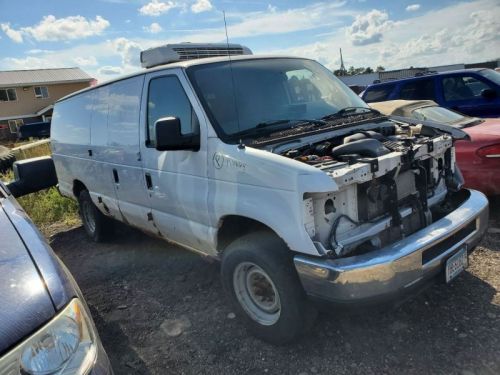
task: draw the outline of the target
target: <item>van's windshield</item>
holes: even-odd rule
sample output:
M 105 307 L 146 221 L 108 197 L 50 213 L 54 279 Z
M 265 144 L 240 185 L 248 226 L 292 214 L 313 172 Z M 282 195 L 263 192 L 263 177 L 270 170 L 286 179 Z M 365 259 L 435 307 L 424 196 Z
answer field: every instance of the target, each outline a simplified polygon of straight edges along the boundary
M 342 83 L 328 70 L 313 60 L 285 58 L 270 59 L 233 60 L 231 64 L 227 62 L 193 66 L 187 69 L 188 75 L 207 113 L 219 136 L 225 140 L 236 140 L 240 135 L 251 136 L 254 128 L 259 135 L 268 128 L 274 130 L 275 125 L 282 127 L 292 126 L 301 120 L 314 122 L 345 108 L 369 108 L 357 95 Z

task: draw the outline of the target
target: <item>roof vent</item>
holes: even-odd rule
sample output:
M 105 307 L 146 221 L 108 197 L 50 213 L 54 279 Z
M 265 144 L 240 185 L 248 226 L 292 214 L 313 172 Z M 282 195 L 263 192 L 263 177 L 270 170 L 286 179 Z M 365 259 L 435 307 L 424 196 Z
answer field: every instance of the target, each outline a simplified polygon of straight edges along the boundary
M 206 44 L 184 43 L 178 44 L 169 44 L 152 48 L 142 51 L 140 55 L 142 67 L 149 68 L 160 65 L 181 61 L 211 57 L 224 56 L 247 55 L 251 55 L 252 53 L 250 49 L 244 46 L 237 44 L 227 44 L 223 43 L 219 44 Z

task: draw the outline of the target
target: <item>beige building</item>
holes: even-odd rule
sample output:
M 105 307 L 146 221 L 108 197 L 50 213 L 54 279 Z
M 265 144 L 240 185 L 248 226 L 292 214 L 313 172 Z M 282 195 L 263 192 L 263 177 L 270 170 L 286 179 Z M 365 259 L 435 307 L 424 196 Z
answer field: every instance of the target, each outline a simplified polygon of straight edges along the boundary
M 0 139 L 16 139 L 20 125 L 46 121 L 50 121 L 54 102 L 64 96 L 92 85 L 96 81 L 79 68 L 63 68 L 59 69 L 48 69 L 5 71 L 0 71 Z

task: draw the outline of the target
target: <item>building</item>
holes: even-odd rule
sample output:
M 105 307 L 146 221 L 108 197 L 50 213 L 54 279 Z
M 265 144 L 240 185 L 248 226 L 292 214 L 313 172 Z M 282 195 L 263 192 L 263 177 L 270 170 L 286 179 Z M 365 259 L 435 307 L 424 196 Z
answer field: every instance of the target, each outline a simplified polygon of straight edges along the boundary
M 0 71 L 0 139 L 16 139 L 19 126 L 35 122 L 50 121 L 52 113 L 53 105 L 60 98 L 73 92 L 90 86 L 95 83 L 95 80 L 79 68 L 61 68 L 57 69 L 20 70 L 12 71 Z

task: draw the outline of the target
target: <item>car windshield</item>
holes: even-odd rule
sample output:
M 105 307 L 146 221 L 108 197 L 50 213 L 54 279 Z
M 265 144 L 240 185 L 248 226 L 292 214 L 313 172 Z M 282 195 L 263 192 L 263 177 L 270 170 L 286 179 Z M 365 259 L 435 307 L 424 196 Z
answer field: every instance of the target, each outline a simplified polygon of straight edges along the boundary
M 470 123 L 478 121 L 478 119 L 469 117 L 442 107 L 436 106 L 428 106 L 426 107 L 419 108 L 412 111 L 412 117 L 413 117 L 419 120 L 425 121 L 427 120 L 434 121 L 456 126 L 464 126 Z
M 233 60 L 231 64 L 227 62 L 191 66 L 186 71 L 207 113 L 219 136 L 226 140 L 232 140 L 241 134 L 252 135 L 254 130 L 260 133 L 266 127 L 273 128 L 278 125 L 282 128 L 290 127 L 299 122 L 317 120 L 347 107 L 358 108 L 361 112 L 365 108 L 370 109 L 359 97 L 319 63 L 304 59 L 277 58 L 271 59 Z
M 491 69 L 484 69 L 479 71 L 479 73 L 484 77 L 497 84 L 498 85 L 500 85 L 500 73 Z

